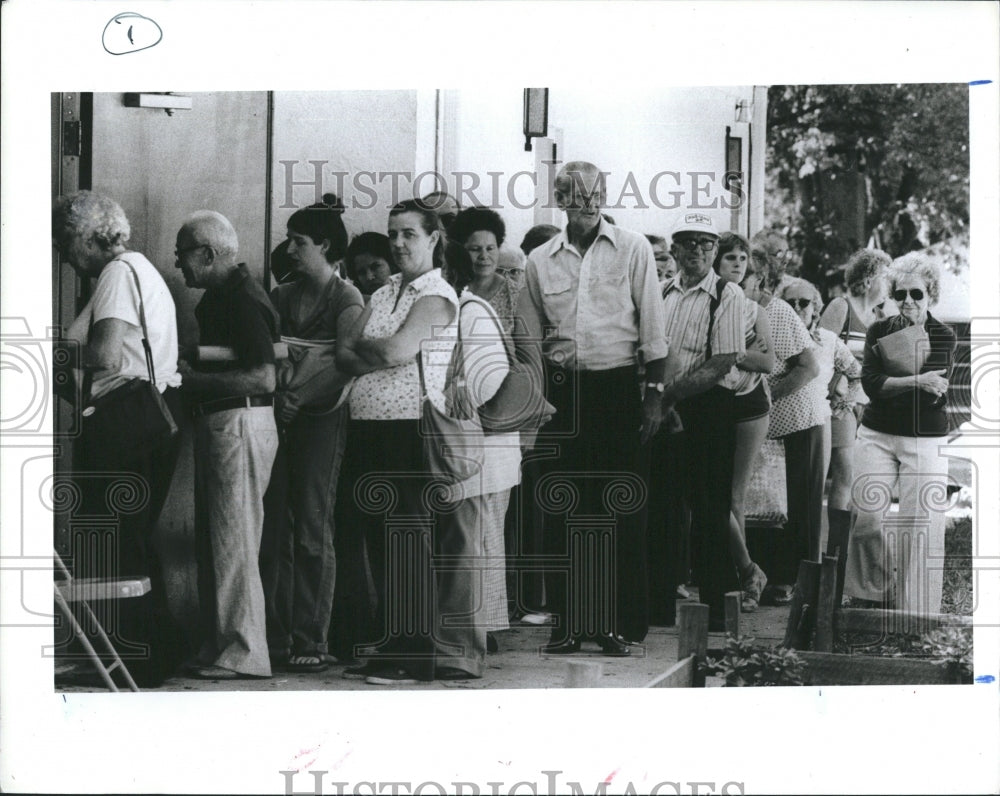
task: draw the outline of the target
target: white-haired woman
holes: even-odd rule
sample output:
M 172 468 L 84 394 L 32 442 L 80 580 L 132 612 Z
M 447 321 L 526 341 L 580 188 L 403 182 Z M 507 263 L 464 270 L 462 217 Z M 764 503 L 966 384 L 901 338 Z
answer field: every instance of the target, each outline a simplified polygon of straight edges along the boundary
M 939 269 L 924 253 L 914 252 L 894 260 L 888 271 L 889 294 L 901 314 L 875 322 L 868 328 L 861 381 L 870 401 L 863 414 L 855 452 L 854 516 L 845 583 L 845 594 L 921 615 L 940 611 L 943 580 L 944 534 L 948 465 L 939 448 L 949 429 L 946 410 L 948 382 L 956 345 L 955 332 L 932 317 L 928 310 L 940 297 Z M 925 345 L 916 341 L 920 330 L 900 348 L 891 343 L 901 337 L 889 338 L 911 327 L 920 327 L 930 345 L 925 357 L 913 357 Z M 893 492 L 899 494 L 898 514 L 890 527 L 884 525 Z
M 177 366 L 178 344 L 174 302 L 157 268 L 143 255 L 127 248 L 131 228 L 122 207 L 109 198 L 86 190 L 58 198 L 53 209 L 53 239 L 61 259 L 69 263 L 82 278 L 95 280 L 90 299 L 67 331 L 70 357 L 83 382 L 79 386 L 83 405 L 76 408 L 84 414 L 81 436 L 73 442 L 73 469 L 89 477 L 76 479 L 81 491 L 80 514 L 107 514 L 107 486 L 99 475 L 136 481 L 146 493 L 128 512 L 121 512 L 114 539 L 96 535 L 88 540 L 99 545 L 97 552 L 72 541 L 75 576 L 114 577 L 124 575 L 149 575 L 156 613 L 139 617 L 139 627 L 126 628 L 143 636 L 153 648 L 150 658 L 128 664 L 138 683 L 157 686 L 184 654 L 182 641 L 167 610 L 162 572 L 151 536 L 169 488 L 178 454 L 176 441 L 128 452 L 127 438 L 138 430 L 125 425 L 116 429 L 119 444 L 112 446 L 85 418 L 103 411 L 117 389 L 126 389 L 135 380 L 150 381 L 142 329 L 144 316 L 156 385 L 175 418 L 181 414 Z

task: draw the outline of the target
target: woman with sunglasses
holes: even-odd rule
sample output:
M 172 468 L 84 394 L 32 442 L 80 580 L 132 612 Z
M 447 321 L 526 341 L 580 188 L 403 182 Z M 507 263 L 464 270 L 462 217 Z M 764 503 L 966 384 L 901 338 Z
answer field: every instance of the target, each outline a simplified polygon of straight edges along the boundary
M 865 336 L 869 325 L 885 316 L 887 300 L 885 271 L 892 259 L 884 252 L 872 249 L 862 249 L 851 255 L 845 270 L 847 295 L 832 299 L 819 317 L 818 328 L 846 338 L 846 344 L 859 362 L 863 356 Z M 860 412 L 868 400 L 861 390 L 853 390 L 849 402 L 842 396 L 832 396 L 831 443 L 829 474 L 831 482 L 827 502 L 827 512 L 831 537 L 843 538 L 849 532 L 854 449 Z
M 893 261 L 888 272 L 889 294 L 901 314 L 875 322 L 867 331 L 861 384 L 870 399 L 862 419 L 855 452 L 855 519 L 851 534 L 844 594 L 921 615 L 940 611 L 943 581 L 944 537 L 948 463 L 938 452 L 949 429 L 946 410 L 949 373 L 954 359 L 956 338 L 952 330 L 932 317 L 927 309 L 940 299 L 939 268 L 923 253 L 913 252 Z M 887 535 L 882 520 L 888 514 L 892 493 L 899 491 L 898 522 Z M 922 328 L 930 347 L 922 364 L 919 352 L 927 346 L 916 341 Z M 906 345 L 893 345 L 905 329 Z
M 767 314 L 761 311 L 758 303 L 744 296 L 742 300 L 746 355 L 726 378 L 725 386 L 734 392 L 736 430 L 730 518 L 730 550 L 738 569 L 742 593 L 742 611 L 755 612 L 768 577 L 751 558 L 746 546 L 745 517 L 745 501 L 754 464 L 767 435 L 771 405 L 770 393 L 765 376 L 773 370 L 775 363 Z M 746 276 L 750 261 L 750 244 L 742 235 L 724 231 L 720 236 L 713 268 L 723 280 L 740 285 Z
M 769 321 L 776 364 L 773 372 L 767 376 L 772 402 L 767 438 L 780 440 L 784 446 L 788 526 L 795 535 L 795 545 L 771 563 L 773 585 L 768 587 L 767 597 L 775 604 L 789 604 L 800 560 L 820 561 L 821 517 L 825 470 L 823 455 L 823 432 L 829 412 L 828 405 L 824 414 L 825 390 L 818 401 L 813 384 L 820 370 L 815 354 L 816 345 L 805 326 L 789 304 L 777 297 L 784 275 L 783 265 L 760 248 L 752 248 L 753 273 L 748 273 L 743 285 L 745 294 L 764 308 Z

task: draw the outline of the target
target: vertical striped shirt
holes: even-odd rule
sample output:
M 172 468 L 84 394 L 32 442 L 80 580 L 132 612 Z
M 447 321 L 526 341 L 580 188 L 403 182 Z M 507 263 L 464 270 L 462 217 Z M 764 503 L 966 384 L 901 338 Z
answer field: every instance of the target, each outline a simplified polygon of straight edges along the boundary
M 669 284 L 663 301 L 666 320 L 665 332 L 668 344 L 680 363 L 680 375 L 687 375 L 706 361 L 708 350 L 708 333 L 710 304 L 720 278 L 712 269 L 696 286 L 684 290 L 681 282 L 683 274 L 679 272 Z M 715 316 L 711 343 L 712 355 L 736 354 L 739 359 L 745 355 L 745 343 L 742 292 L 736 284 L 725 283 Z M 718 383 L 725 387 L 726 375 Z

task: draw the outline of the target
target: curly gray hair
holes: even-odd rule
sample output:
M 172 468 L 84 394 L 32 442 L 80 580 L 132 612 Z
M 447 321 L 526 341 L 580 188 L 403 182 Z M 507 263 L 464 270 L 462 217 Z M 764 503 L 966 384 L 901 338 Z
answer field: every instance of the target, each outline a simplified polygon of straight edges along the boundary
M 118 245 L 124 245 L 130 238 L 130 224 L 122 208 L 110 198 L 87 190 L 82 190 L 71 194 L 59 197 L 53 206 L 52 225 L 52 234 L 56 240 L 79 236 L 85 239 L 94 238 L 103 248 L 112 248 Z
M 924 282 L 929 299 L 929 304 L 933 305 L 937 303 L 940 297 L 940 270 L 936 263 L 926 254 L 918 250 L 904 255 L 892 261 L 887 274 L 890 295 L 895 290 L 898 282 L 904 276 L 917 276 Z
M 869 290 L 871 285 L 884 278 L 885 271 L 891 262 L 890 256 L 881 250 L 869 249 L 861 249 L 852 254 L 845 268 L 845 282 L 851 294 L 857 297 L 863 296 Z

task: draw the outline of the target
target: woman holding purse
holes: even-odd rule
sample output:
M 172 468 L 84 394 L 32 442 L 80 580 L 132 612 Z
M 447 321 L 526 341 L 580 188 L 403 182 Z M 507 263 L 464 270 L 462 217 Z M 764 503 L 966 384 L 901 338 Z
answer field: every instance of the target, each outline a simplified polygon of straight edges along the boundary
M 80 515 L 106 515 L 114 506 L 113 493 L 124 494 L 110 482 L 124 483 L 134 499 L 115 513 L 117 528 L 113 537 L 97 536 L 71 540 L 74 576 L 108 578 L 147 575 L 150 579 L 152 609 L 116 628 L 126 642 L 145 641 L 152 647 L 149 657 L 127 664 L 139 685 L 158 686 L 184 656 L 185 642 L 168 610 L 163 573 L 152 536 L 171 483 L 178 453 L 177 435 L 166 428 L 181 416 L 180 377 L 177 371 L 178 342 L 174 301 L 159 271 L 146 257 L 127 248 L 131 227 L 121 207 L 109 198 L 86 190 L 58 198 L 53 209 L 53 237 L 59 254 L 83 279 L 96 279 L 90 299 L 68 330 L 67 339 L 77 345 L 66 348 L 79 380 L 81 434 L 73 443 L 73 469 L 81 496 Z M 128 422 L 128 417 L 149 419 L 146 423 Z
M 484 437 L 484 462 L 481 472 L 453 487 L 448 497 L 457 504 L 448 514 L 459 535 L 467 540 L 467 547 L 480 550 L 478 554 L 485 562 L 477 592 L 482 594 L 483 611 L 477 619 L 477 634 L 508 629 L 504 526 L 511 490 L 520 480 L 521 451 L 519 432 L 492 433 Z M 509 372 L 507 349 L 514 345 L 506 336 L 502 321 L 492 305 L 474 292 L 474 280 L 480 269 L 465 248 L 452 258 L 447 277 L 460 297 L 460 326 L 467 396 L 472 407 L 480 407 L 495 395 Z M 499 650 L 494 636 L 487 636 L 484 641 L 491 652 Z M 453 231 L 469 211 L 462 211 L 452 226 Z
M 359 290 L 339 276 L 339 265 L 347 250 L 347 234 L 342 219 L 343 208 L 333 194 L 326 194 L 323 202 L 296 211 L 287 222 L 288 259 L 293 280 L 274 288 L 270 297 L 279 313 L 283 338 L 289 346 L 289 357 L 278 366 L 275 408 L 281 439 L 266 498 L 265 538 L 262 544 L 261 571 L 265 592 L 269 650 L 274 664 L 286 664 L 289 671 L 318 672 L 328 668 L 327 642 L 336 576 L 334 513 L 338 478 L 345 444 L 346 414 L 338 399 L 350 378 L 335 367 L 335 339 L 346 335 L 365 306 Z
M 352 537 L 354 583 L 342 590 L 333 624 L 338 628 L 338 645 L 351 653 L 362 645 L 376 644 L 375 653 L 365 665 L 344 670 L 345 678 L 362 678 L 373 685 L 405 685 L 434 679 L 437 666 L 448 658 L 448 666 L 480 674 L 483 655 L 470 643 L 459 643 L 448 652 L 438 649 L 437 610 L 432 601 L 432 561 L 439 501 L 432 498 L 434 479 L 426 461 L 420 427 L 425 396 L 439 412 L 446 412 L 445 386 L 457 334 L 458 299 L 453 288 L 443 279 L 444 235 L 436 212 L 421 200 L 407 200 L 391 208 L 388 229 L 392 257 L 399 269 L 373 297 L 349 332 L 337 340 L 337 368 L 356 377 L 349 397 L 350 421 L 338 502 L 338 525 Z M 375 622 L 368 620 L 368 583 L 362 574 L 366 552 L 375 593 Z M 470 635 L 464 627 L 452 629 L 463 642 Z
M 949 429 L 946 407 L 949 375 L 957 342 L 953 330 L 933 318 L 928 310 L 940 297 L 939 269 L 924 253 L 914 252 L 894 260 L 888 271 L 889 293 L 901 314 L 875 322 L 867 331 L 861 383 L 870 400 L 862 419 L 855 451 L 854 521 L 852 526 L 844 591 L 845 595 L 921 615 L 940 612 L 943 582 L 944 540 L 948 463 L 939 451 Z M 891 529 L 883 526 L 893 492 L 898 492 L 899 510 Z

